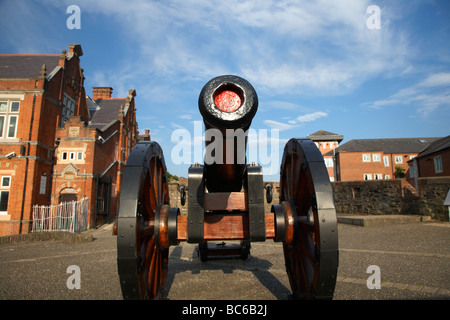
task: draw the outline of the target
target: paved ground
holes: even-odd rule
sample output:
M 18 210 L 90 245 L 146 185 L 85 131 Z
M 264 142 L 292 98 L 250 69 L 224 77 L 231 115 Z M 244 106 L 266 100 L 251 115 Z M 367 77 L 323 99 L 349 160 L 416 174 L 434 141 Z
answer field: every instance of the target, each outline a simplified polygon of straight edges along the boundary
M 339 223 L 340 262 L 335 296 L 336 300 L 400 299 L 450 299 L 450 224 L 441 222 L 414 222 L 403 224 L 392 224 L 364 227 Z M 0 245 L 0 299 L 122 299 L 116 267 L 116 237 L 111 234 L 112 225 L 107 225 L 93 232 L 94 241 L 86 243 L 69 243 L 62 241 L 49 241 Z M 237 260 L 212 260 L 202 264 L 197 257 L 195 245 L 184 243 L 176 247 L 171 248 L 167 284 L 167 300 L 206 300 L 210 299 L 245 300 L 287 300 L 290 292 L 287 276 L 284 269 L 284 259 L 281 245 L 270 240 L 263 243 L 253 243 L 250 257 L 247 261 Z M 372 265 L 379 266 L 381 273 L 381 289 L 368 290 L 366 283 L 368 277 L 367 268 Z M 80 267 L 81 289 L 68 289 L 67 280 L 72 274 L 66 270 L 73 265 Z

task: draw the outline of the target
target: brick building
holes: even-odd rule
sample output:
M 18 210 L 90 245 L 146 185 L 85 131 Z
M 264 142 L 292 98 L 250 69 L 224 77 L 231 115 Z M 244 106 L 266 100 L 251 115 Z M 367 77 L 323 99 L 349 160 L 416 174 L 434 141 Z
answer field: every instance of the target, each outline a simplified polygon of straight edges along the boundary
M 408 161 L 416 156 L 431 143 L 440 138 L 399 138 L 397 139 L 354 139 L 342 145 L 335 150 L 335 161 L 337 181 L 372 180 L 376 180 L 393 179 L 396 166 L 405 169 L 406 175 L 409 175 L 409 168 Z
M 407 175 L 407 179 L 417 190 L 417 179 L 427 177 L 427 178 L 434 177 L 439 177 L 450 176 L 450 136 L 449 136 L 433 141 L 426 147 L 414 158 L 408 161 L 409 169 L 409 174 Z
M 71 116 L 64 126 L 56 129 L 56 144 L 55 152 L 56 162 L 54 168 L 52 183 L 52 204 L 79 199 L 87 196 L 90 200 L 90 213 L 89 221 L 90 225 L 95 225 L 109 216 L 117 216 L 121 182 L 124 168 L 128 156 L 137 139 L 137 126 L 135 112 L 134 98 L 136 94 L 135 90 L 130 90 L 127 98 L 112 98 L 112 88 L 96 87 L 93 91 L 93 98 L 86 97 L 90 118 L 88 122 L 83 120 L 80 116 Z
M 335 175 L 336 177 L 335 170 L 334 162 L 335 150 L 339 144 L 344 138 L 342 135 L 340 135 L 322 130 L 321 130 L 309 135 L 308 138 L 315 142 L 316 145 L 319 149 L 324 158 L 325 163 L 329 175 L 330 181 L 335 181 Z
M 135 91 L 131 89 L 129 96 L 123 99 L 113 99 L 109 96 L 96 97 L 94 88 L 94 99 L 87 98 L 84 87 L 84 75 L 79 61 L 83 53 L 80 44 L 69 45 L 69 52 L 63 50 L 62 54 L 52 55 L 0 55 L 0 236 L 27 233 L 31 229 L 33 205 L 49 205 L 62 201 L 87 196 L 90 200 L 89 222 L 92 228 L 96 215 L 100 210 L 109 209 L 109 214 L 117 214 L 117 195 L 120 190 L 121 172 L 129 151 L 135 142 L 137 135 L 134 101 Z

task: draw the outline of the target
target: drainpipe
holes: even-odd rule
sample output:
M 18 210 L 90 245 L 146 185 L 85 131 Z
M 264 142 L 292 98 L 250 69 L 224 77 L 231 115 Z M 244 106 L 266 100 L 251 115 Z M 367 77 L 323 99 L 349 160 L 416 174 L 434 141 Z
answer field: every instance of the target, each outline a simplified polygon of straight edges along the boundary
M 419 172 L 419 168 L 417 159 L 415 157 L 413 160 L 414 175 L 415 187 L 417 196 L 421 195 L 420 194 L 418 183 L 418 179 L 420 174 Z
M 98 192 L 99 178 L 100 180 L 99 174 L 97 174 L 95 175 L 96 181 L 96 187 L 94 203 L 94 229 L 98 228 L 97 227 L 97 204 Z
M 26 162 L 24 179 L 24 183 L 22 201 L 21 213 L 19 227 L 19 234 L 22 234 L 23 223 L 24 211 L 25 200 L 27 185 L 28 168 L 29 164 L 30 146 L 30 142 L 28 142 L 27 145 L 27 156 L 25 160 Z M 34 117 L 35 108 L 36 100 L 36 94 L 33 95 L 32 109 L 29 136 L 28 141 L 32 141 L 32 133 Z

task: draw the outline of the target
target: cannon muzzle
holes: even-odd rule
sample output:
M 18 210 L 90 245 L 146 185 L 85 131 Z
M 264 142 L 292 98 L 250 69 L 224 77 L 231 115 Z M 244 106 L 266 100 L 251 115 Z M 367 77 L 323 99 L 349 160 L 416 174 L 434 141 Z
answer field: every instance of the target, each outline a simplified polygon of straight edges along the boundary
M 206 130 L 215 129 L 220 131 L 222 140 L 220 144 L 223 150 L 215 150 L 215 160 L 212 164 L 205 161 L 205 176 L 206 186 L 209 192 L 237 192 L 241 190 L 246 167 L 245 157 L 247 140 L 247 131 L 256 112 L 258 107 L 258 98 L 255 90 L 249 82 L 242 78 L 232 75 L 225 75 L 214 78 L 205 84 L 199 96 L 199 110 L 203 117 Z M 243 139 L 244 143 L 239 143 L 239 139 Z M 212 142 L 207 140 L 206 146 Z
M 199 97 L 199 110 L 202 115 L 207 128 L 216 128 L 220 130 L 227 129 L 236 129 L 240 128 L 245 130 L 249 127 L 258 107 L 258 98 L 255 90 L 251 84 L 244 79 L 237 76 L 229 75 L 225 75 L 211 79 L 203 88 Z

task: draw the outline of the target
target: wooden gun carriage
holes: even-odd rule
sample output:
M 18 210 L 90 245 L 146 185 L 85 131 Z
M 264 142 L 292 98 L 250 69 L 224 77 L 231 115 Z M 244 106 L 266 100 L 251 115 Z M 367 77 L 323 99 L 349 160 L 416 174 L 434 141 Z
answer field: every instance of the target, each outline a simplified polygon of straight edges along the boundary
M 313 142 L 308 139 L 291 139 L 286 144 L 281 162 L 279 204 L 272 205 L 271 212 L 264 212 L 264 192 L 269 203 L 272 197 L 272 186 L 263 182 L 262 167 L 254 163 L 247 164 L 245 158 L 246 138 L 244 133 L 244 143 L 238 143 L 235 132 L 247 132 L 258 107 L 258 97 L 252 85 L 240 77 L 228 75 L 213 78 L 203 88 L 199 97 L 199 109 L 204 119 L 205 129 L 220 132 L 223 139 L 223 150 L 215 150 L 214 159 L 206 159 L 203 165 L 195 164 L 190 167 L 188 173 L 188 186 L 180 188 L 182 203 L 187 194 L 188 204 L 188 215 L 181 215 L 178 207 L 170 207 L 167 173 L 163 152 L 156 142 L 139 142 L 132 150 L 126 164 L 121 190 L 117 230 L 117 251 L 118 269 L 123 297 L 127 299 L 163 299 L 166 275 L 168 271 L 169 247 L 177 245 L 182 241 L 199 245 L 200 258 L 204 261 L 213 256 L 232 254 L 247 259 L 250 249 L 250 242 L 271 240 L 282 243 L 286 267 L 293 298 L 304 299 L 331 299 L 334 293 L 338 266 L 338 229 L 333 194 L 323 157 Z M 208 246 L 209 241 L 240 240 L 240 245 L 220 248 Z

